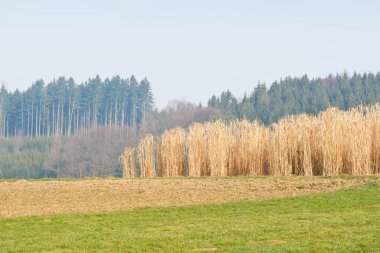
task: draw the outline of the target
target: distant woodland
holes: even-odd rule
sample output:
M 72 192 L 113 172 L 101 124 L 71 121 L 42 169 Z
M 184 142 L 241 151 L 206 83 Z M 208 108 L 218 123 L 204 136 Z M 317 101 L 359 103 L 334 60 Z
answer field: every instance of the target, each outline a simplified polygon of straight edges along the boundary
M 72 78 L 61 77 L 48 83 L 38 79 L 28 90 L 11 92 L 2 86 L 0 93 L 0 178 L 82 177 L 90 177 L 121 176 L 121 170 L 118 158 L 124 147 L 135 145 L 141 137 L 149 133 L 157 136 L 168 129 L 180 126 L 186 128 L 194 122 L 204 122 L 218 119 L 231 120 L 245 118 L 251 120 L 256 119 L 267 125 L 289 115 L 304 113 L 316 114 L 332 106 L 345 110 L 359 105 L 380 102 L 380 74 L 369 73 L 348 75 L 344 74 L 324 78 L 310 79 L 306 76 L 298 78 L 286 78 L 274 83 L 268 87 L 260 82 L 251 93 L 238 98 L 229 91 L 222 92 L 219 96 L 214 95 L 209 100 L 207 106 L 197 105 L 182 101 L 173 102 L 160 111 L 155 109 L 154 98 L 149 81 L 146 78 L 138 82 L 134 76 L 124 79 L 118 76 L 111 78 L 102 79 L 98 76 L 78 85 Z
M 269 125 L 288 115 L 295 115 L 303 113 L 311 114 L 315 115 L 329 107 L 337 107 L 343 110 L 347 110 L 362 104 L 366 105 L 380 101 L 380 73 L 375 74 L 369 73 L 359 74 L 355 73 L 351 77 L 345 74 L 335 76 L 331 75 L 325 78 L 319 78 L 310 80 L 306 75 L 300 78 L 294 78 L 288 77 L 282 80 L 274 82 L 269 88 L 264 84 L 260 83 L 256 86 L 252 93 L 244 95 L 242 99 L 238 99 L 229 91 L 224 92 L 219 96 L 212 96 L 208 102 L 208 107 L 220 109 L 227 119 L 246 118 L 250 120 L 257 119 L 264 124 Z
M 3 86 L 0 92 L 0 132 L 2 136 L 36 136 L 69 135 L 100 126 L 125 126 L 135 127 L 145 121 L 146 113 L 152 110 L 153 106 L 153 95 L 151 89 L 150 84 L 146 78 L 139 82 L 133 76 L 124 80 L 118 76 L 109 79 L 101 80 L 99 76 L 95 77 L 82 84 L 76 84 L 72 78 L 61 77 L 47 84 L 42 80 L 38 80 L 28 89 L 24 92 L 17 91 L 9 93 Z

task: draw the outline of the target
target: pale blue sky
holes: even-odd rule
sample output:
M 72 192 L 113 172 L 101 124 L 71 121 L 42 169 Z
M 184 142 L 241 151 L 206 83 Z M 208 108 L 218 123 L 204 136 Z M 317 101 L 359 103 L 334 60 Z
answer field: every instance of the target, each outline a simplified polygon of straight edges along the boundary
M 118 74 L 124 77 L 134 74 L 139 80 L 146 76 L 151 82 L 157 104 L 160 109 L 172 99 L 185 99 L 194 102 L 205 102 L 212 95 L 228 89 L 240 97 L 245 92 L 251 92 L 259 80 L 269 84 L 285 76 L 300 76 L 306 73 L 310 77 L 325 76 L 330 73 L 380 71 L 380 1 L 371 0 L 353 1 L 348 0 L 292 1 L 195 0 L 183 1 L 158 0 L 154 1 L 76 1 L 72 0 L 58 1 L 35 1 L 0 0 L 0 80 L 11 90 L 18 88 L 23 90 L 39 78 L 49 81 L 62 75 L 72 76 L 78 83 L 99 74 L 102 78 Z

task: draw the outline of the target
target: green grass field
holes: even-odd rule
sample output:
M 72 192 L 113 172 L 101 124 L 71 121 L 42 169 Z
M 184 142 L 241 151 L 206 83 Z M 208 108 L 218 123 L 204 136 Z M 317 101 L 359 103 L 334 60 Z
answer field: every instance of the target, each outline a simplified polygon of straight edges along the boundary
M 151 208 L 141 210 L 84 215 L 67 215 L 5 219 L 0 219 L 0 252 L 380 252 L 380 183 L 376 182 L 362 186 L 326 194 L 257 201 L 250 201 L 216 205 L 208 205 L 185 207 Z

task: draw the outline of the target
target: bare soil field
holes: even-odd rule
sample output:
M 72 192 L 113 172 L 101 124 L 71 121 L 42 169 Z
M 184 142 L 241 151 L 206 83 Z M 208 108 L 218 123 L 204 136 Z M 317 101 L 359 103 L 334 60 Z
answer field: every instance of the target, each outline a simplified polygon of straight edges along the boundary
M 169 206 L 179 206 L 199 204 L 223 203 L 232 201 L 262 199 L 301 195 L 333 191 L 344 188 L 360 185 L 379 179 L 374 177 L 332 177 L 258 177 L 210 178 L 165 178 L 143 179 L 106 179 L 63 181 L 29 181 L 23 180 L 12 182 L 0 182 L 0 218 L 6 218 L 24 216 L 59 214 L 70 213 L 87 213 L 122 210 L 131 210 L 146 207 Z

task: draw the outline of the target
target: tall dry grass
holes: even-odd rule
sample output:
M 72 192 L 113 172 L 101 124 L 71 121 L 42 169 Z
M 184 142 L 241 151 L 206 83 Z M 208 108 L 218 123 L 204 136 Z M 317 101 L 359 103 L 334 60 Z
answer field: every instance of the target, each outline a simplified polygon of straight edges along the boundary
M 180 128 L 177 128 L 164 132 L 158 142 L 158 153 L 157 158 L 159 167 L 158 168 L 158 175 L 166 177 L 174 177 L 186 175 L 185 165 L 186 161 L 185 143 L 186 139 L 186 134 L 184 129 Z
M 156 174 L 155 164 L 156 156 L 156 144 L 153 135 L 149 135 L 142 139 L 138 145 L 137 153 L 137 157 L 139 162 L 140 173 L 141 177 L 154 177 Z
M 310 176 L 315 175 L 336 175 L 344 173 L 355 175 L 368 175 L 380 172 L 380 105 L 354 108 L 347 112 L 332 108 L 315 116 L 305 115 L 293 116 L 283 119 L 269 127 L 265 127 L 256 121 L 250 123 L 248 120 L 234 121 L 227 123 L 220 121 L 205 123 L 195 123 L 187 129 L 177 128 L 166 132 L 156 139 L 152 136 L 145 137 L 135 149 L 128 148 L 122 154 L 120 160 L 123 167 L 125 177 L 179 176 L 226 176 L 249 175 L 277 175 L 281 176 L 298 175 Z
M 205 176 L 210 175 L 210 161 L 208 148 L 208 144 L 205 140 L 207 139 L 207 131 L 204 124 L 196 123 L 189 127 L 186 140 L 188 165 L 188 175 L 194 177 Z
M 123 170 L 123 176 L 126 178 L 134 178 L 137 176 L 136 165 L 136 153 L 135 148 L 126 148 L 120 157 L 120 162 L 122 166 Z
M 267 150 L 269 139 L 269 129 L 261 125 L 257 121 L 251 122 L 245 120 L 231 122 L 228 127 L 230 132 L 230 147 L 228 157 L 229 157 L 228 168 L 228 175 L 263 175 L 267 166 Z

